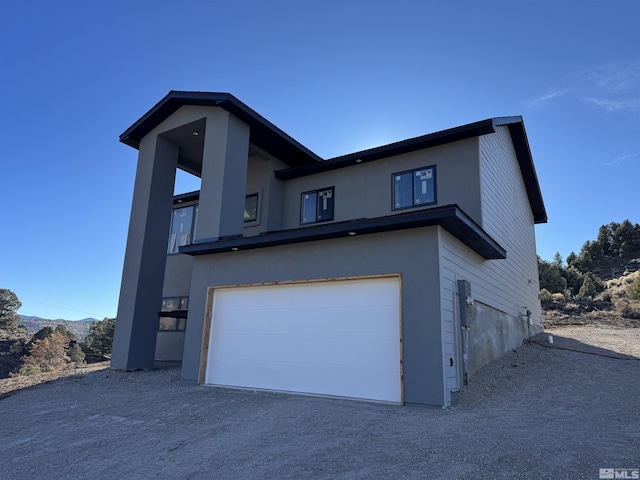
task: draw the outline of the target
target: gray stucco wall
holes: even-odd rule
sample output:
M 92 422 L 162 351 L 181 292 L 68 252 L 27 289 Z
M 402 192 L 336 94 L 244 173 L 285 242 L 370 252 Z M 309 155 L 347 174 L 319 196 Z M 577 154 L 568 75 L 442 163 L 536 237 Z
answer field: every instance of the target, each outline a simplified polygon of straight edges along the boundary
M 300 213 L 301 193 L 335 185 L 335 203 L 334 222 L 362 218 L 373 218 L 410 211 L 412 209 L 392 210 L 392 174 L 427 166 L 436 165 L 437 206 L 456 204 L 480 225 L 482 220 L 480 194 L 479 139 L 474 138 L 466 140 L 427 149 L 305 177 L 289 180 L 284 184 L 283 227 L 287 229 L 300 227 Z
M 155 360 L 166 361 L 174 361 L 178 362 L 182 360 L 184 345 L 184 332 L 175 332 L 171 331 L 167 332 L 159 331 L 157 335 L 156 341 Z
M 234 285 L 297 280 L 303 280 L 400 273 L 402 278 L 402 319 L 404 378 L 404 398 L 406 402 L 437 405 L 444 405 L 440 325 L 440 310 L 437 244 L 437 226 L 418 229 L 367 235 L 293 245 L 194 257 L 193 273 L 182 369 L 183 379 L 197 381 L 201 349 L 207 289 L 210 286 Z
M 189 295 L 193 258 L 187 255 L 181 254 L 167 255 L 165 269 L 165 273 L 162 297 L 181 296 L 185 296 Z
M 253 155 L 249 157 L 247 169 L 246 195 L 257 193 L 259 195 L 258 218 L 256 222 L 245 223 L 243 232 L 243 236 L 254 236 L 264 232 L 282 229 L 283 182 L 275 178 L 274 171 L 288 167 L 283 162 L 259 150 L 254 146 L 250 146 Z

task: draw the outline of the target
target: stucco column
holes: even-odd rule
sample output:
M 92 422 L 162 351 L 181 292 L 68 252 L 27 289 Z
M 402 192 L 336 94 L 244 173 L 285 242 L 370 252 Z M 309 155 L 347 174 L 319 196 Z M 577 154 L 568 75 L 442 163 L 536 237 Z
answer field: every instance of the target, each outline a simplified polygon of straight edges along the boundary
M 242 234 L 244 225 L 244 212 L 250 127 L 222 108 L 215 108 L 207 115 L 203 154 L 203 163 L 201 177 L 201 188 L 199 202 L 198 224 L 195 241 L 203 239 L 215 239 L 226 236 Z
M 161 303 L 174 184 L 179 151 L 177 145 L 155 134 L 151 134 L 141 139 L 128 235 L 111 363 L 112 368 L 127 369 L 152 368 L 154 363 L 155 345 L 158 326 L 158 313 Z
M 244 210 L 250 129 L 247 125 L 223 109 L 215 108 L 207 115 L 202 168 L 197 231 L 195 241 L 242 234 L 244 226 Z M 203 259 L 194 258 L 185 341 L 185 346 L 202 345 L 202 326 L 205 313 L 206 294 L 209 283 L 209 263 Z M 197 381 L 200 356 L 200 349 L 185 348 L 183 355 L 182 370 L 182 379 Z

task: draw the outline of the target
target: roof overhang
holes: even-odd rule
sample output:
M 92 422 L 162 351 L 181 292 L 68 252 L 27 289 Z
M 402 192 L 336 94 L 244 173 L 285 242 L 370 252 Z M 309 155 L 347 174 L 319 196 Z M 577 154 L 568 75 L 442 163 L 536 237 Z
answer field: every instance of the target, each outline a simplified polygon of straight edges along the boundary
M 456 205 L 449 205 L 401 214 L 369 219 L 362 219 L 311 226 L 247 237 L 236 237 L 213 240 L 206 240 L 179 248 L 181 253 L 193 256 L 216 254 L 235 251 L 263 248 L 300 243 L 393 231 L 423 227 L 440 226 L 485 259 L 506 259 L 506 250 L 501 246 Z
M 187 105 L 209 106 L 223 108 L 245 123 L 250 126 L 250 142 L 270 154 L 292 166 L 301 166 L 322 161 L 322 159 L 278 128 L 270 122 L 229 93 L 199 92 L 171 91 L 150 110 L 119 136 L 121 142 L 134 148 L 138 149 L 142 138 L 181 107 Z
M 463 140 L 497 132 L 496 127 L 507 126 L 511 137 L 533 214 L 535 223 L 547 223 L 547 216 L 531 154 L 522 116 L 498 117 L 477 122 L 370 149 L 334 158 L 318 163 L 289 168 L 276 172 L 276 179 L 287 180 L 364 163 Z

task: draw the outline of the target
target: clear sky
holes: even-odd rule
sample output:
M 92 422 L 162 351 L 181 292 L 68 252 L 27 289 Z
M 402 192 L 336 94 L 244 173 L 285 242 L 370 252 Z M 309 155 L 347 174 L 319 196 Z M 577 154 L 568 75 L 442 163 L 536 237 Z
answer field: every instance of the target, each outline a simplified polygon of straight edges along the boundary
M 640 0 L 435 1 L 375 0 L 272 1 L 0 0 L 0 288 L 11 288 L 23 302 L 22 314 L 64 319 L 115 316 L 117 306 L 137 156 L 137 151 L 118 142 L 118 136 L 171 90 L 228 91 L 324 159 L 497 116 L 523 115 L 550 223 L 536 226 L 538 253 L 545 259 L 579 250 L 586 240 L 595 239 L 600 225 L 627 219 L 640 224 Z M 195 184 L 181 175 L 176 191 L 191 191 Z

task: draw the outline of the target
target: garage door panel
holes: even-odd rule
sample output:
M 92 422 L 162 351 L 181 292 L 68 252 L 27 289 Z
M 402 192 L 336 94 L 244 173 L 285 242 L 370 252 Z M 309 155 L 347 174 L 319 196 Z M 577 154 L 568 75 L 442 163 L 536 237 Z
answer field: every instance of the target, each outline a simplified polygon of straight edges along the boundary
M 285 308 L 269 312 L 238 309 L 224 312 L 225 322 L 213 322 L 212 327 L 212 334 L 237 334 L 249 331 L 258 334 L 271 334 L 275 332 L 286 332 L 291 334 L 304 333 L 319 334 L 329 331 L 341 335 L 357 335 L 367 330 L 371 334 L 390 336 L 398 336 L 397 305 L 388 306 L 344 307 L 327 306 L 320 308 Z M 343 315 L 349 316 L 349 321 L 344 320 Z
M 225 288 L 214 291 L 210 337 L 205 382 L 211 384 L 323 394 L 399 402 L 401 398 L 399 277 L 387 278 L 246 287 Z
M 219 359 L 261 361 L 272 361 L 284 363 L 307 363 L 311 364 L 330 363 L 335 365 L 352 366 L 366 366 L 383 367 L 396 362 L 399 366 L 399 344 L 386 337 L 371 336 L 351 337 L 323 335 L 295 335 L 266 337 L 262 335 L 229 335 L 218 338 L 217 346 L 211 356 L 214 360 Z
M 254 362 L 250 361 L 232 362 L 222 360 L 218 362 L 212 375 L 216 378 L 216 384 L 226 386 L 263 389 L 358 398 L 367 398 L 392 402 L 400 402 L 400 383 L 398 370 L 389 368 L 368 368 L 315 364 L 290 364 L 284 365 L 278 362 Z M 391 391 L 386 387 L 390 384 L 397 384 L 397 388 Z

